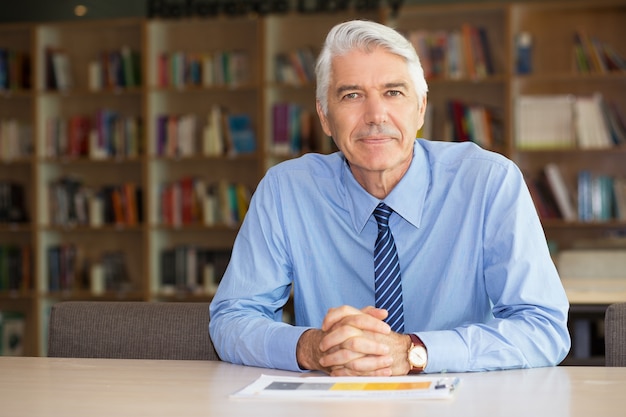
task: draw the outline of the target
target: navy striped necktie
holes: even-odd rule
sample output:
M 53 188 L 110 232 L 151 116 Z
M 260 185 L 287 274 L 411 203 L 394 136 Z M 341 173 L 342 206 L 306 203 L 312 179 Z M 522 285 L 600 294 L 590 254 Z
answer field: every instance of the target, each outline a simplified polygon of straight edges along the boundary
M 389 218 L 393 210 L 381 202 L 373 212 L 378 224 L 378 235 L 375 246 L 374 253 L 375 281 L 375 307 L 388 310 L 388 316 L 385 321 L 389 324 L 392 330 L 398 333 L 404 333 L 404 323 L 402 290 L 400 268 L 397 252 L 393 237 L 389 228 Z

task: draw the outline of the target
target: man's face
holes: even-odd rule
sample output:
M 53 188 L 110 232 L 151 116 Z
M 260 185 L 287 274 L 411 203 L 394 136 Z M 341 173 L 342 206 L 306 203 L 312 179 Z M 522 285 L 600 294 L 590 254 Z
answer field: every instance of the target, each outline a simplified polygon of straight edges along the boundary
M 349 162 L 352 170 L 357 178 L 377 172 L 396 173 L 402 176 L 411 161 L 414 141 L 417 132 L 423 123 L 426 100 L 419 99 L 408 71 L 408 67 L 404 59 L 379 47 L 370 52 L 355 50 L 343 56 L 335 57 L 332 62 L 332 71 L 328 94 L 328 113 L 324 116 L 318 103 L 318 112 L 324 132 L 332 137 Z

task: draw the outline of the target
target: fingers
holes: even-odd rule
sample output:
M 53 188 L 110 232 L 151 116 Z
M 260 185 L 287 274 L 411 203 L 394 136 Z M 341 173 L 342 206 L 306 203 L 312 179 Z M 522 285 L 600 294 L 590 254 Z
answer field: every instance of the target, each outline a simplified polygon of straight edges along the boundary
M 335 326 L 342 325 L 351 325 L 361 329 L 384 334 L 387 334 L 391 331 L 389 326 L 381 320 L 387 317 L 387 311 L 370 306 L 364 308 L 360 310 L 350 306 L 342 306 L 335 308 L 330 308 L 323 321 L 321 329 L 326 332 L 331 331 Z
M 406 351 L 407 347 L 404 339 L 409 337 L 393 332 L 388 335 L 373 334 L 351 339 L 342 345 L 324 353 L 319 362 L 324 364 L 326 370 L 330 369 L 329 375 L 373 376 L 405 375 L 407 371 Z
M 357 326 L 352 324 L 335 327 L 332 331 L 325 334 L 320 343 L 319 347 L 322 352 L 331 353 L 337 350 L 345 349 L 357 352 L 366 355 L 383 355 L 389 353 L 389 348 L 376 337 L 377 333 L 363 330 Z
M 370 306 L 368 306 L 361 310 L 363 313 L 368 314 L 375 318 L 382 321 L 383 320 L 387 318 L 388 314 L 387 310 L 377 308 Z
M 364 357 L 364 358 L 350 363 L 349 366 L 342 366 L 331 368 L 329 375 L 334 376 L 392 376 L 393 372 L 391 366 L 385 364 L 389 361 L 381 361 L 380 358 L 372 357 Z
M 319 344 L 320 355 L 318 361 L 319 366 L 332 375 L 392 375 L 393 356 L 391 352 L 391 345 L 394 335 L 389 326 L 383 321 L 387 316 L 387 311 L 370 306 L 359 309 L 349 306 L 342 306 L 329 310 L 322 324 L 322 337 Z

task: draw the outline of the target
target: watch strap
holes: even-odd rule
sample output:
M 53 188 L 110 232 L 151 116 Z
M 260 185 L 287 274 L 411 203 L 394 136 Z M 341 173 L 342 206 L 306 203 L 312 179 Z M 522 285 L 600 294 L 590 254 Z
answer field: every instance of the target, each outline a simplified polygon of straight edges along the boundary
M 408 334 L 411 340 L 411 345 L 409 349 L 409 353 L 414 346 L 422 346 L 426 351 L 426 348 L 424 344 L 421 340 L 416 334 L 410 333 Z M 413 366 L 409 361 L 411 368 L 409 371 L 409 374 L 417 374 L 422 373 L 425 368 L 425 366 L 421 367 L 417 367 Z

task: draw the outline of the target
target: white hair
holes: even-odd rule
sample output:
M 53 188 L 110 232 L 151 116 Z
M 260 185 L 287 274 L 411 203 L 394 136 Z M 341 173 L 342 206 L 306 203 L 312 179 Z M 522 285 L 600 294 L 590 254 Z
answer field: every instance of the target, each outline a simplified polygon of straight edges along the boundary
M 317 79 L 316 98 L 320 103 L 324 114 L 328 112 L 328 90 L 330 82 L 332 59 L 336 56 L 344 55 L 354 50 L 371 51 L 377 47 L 381 47 L 396 55 L 402 57 L 406 61 L 408 69 L 420 102 L 427 94 L 428 88 L 420 61 L 413 46 L 402 34 L 387 26 L 375 22 L 362 20 L 352 20 L 334 26 L 327 35 L 324 45 L 317 61 L 315 70 Z

